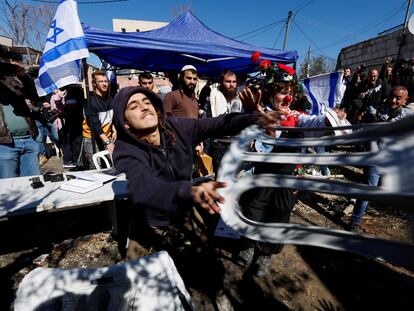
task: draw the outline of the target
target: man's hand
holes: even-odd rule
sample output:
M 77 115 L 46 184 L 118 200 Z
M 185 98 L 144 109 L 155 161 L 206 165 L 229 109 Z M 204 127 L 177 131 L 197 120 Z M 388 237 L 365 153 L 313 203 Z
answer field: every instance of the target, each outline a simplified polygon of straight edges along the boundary
M 192 186 L 191 192 L 194 202 L 198 204 L 210 214 L 220 213 L 220 209 L 216 202 L 224 203 L 224 198 L 217 193 L 216 189 L 227 187 L 226 183 L 222 182 L 208 181 L 210 182 L 202 183 L 196 186 Z
M 113 142 L 115 143 L 117 139 L 117 131 L 114 125 L 112 123 L 112 133 L 111 137 Z
M 260 103 L 262 95 L 262 90 L 258 90 L 254 95 L 250 88 L 244 88 L 239 94 L 240 99 L 243 105 L 244 110 L 247 112 L 258 111 L 262 111 L 263 113 L 263 109 L 260 105 Z
M 359 111 L 355 113 L 354 120 L 355 123 L 361 123 L 364 115 L 365 115 L 365 112 Z
M 364 92 L 363 92 L 359 94 L 358 97 L 359 99 L 363 99 L 365 97 L 366 93 Z
M 333 110 L 336 112 L 339 119 L 342 120 L 346 119 L 347 115 L 344 109 L 340 109 L 342 108 L 335 107 Z
M 198 156 L 202 156 L 200 155 L 204 154 L 204 146 L 203 142 L 199 143 L 195 148 L 196 153 Z
M 114 149 L 115 146 L 113 142 L 111 143 L 107 145 L 106 144 L 106 148 L 111 156 L 112 156 Z
M 256 122 L 257 124 L 262 126 L 268 130 L 274 130 L 276 126 L 280 123 L 280 121 L 286 120 L 286 115 L 289 113 L 286 111 L 269 111 L 261 114 Z

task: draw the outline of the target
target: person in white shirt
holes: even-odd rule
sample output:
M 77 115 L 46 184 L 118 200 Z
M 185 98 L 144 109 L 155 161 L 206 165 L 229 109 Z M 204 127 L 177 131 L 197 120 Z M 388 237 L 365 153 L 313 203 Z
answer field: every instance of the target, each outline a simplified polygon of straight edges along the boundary
M 227 114 L 235 112 L 242 112 L 242 104 L 237 91 L 237 87 L 238 83 L 236 74 L 230 70 L 226 70 L 221 75 L 218 83 L 216 83 L 210 86 L 210 95 L 206 102 L 207 117 L 216 117 L 223 114 Z M 209 155 L 213 158 L 213 171 L 217 174 L 220 163 L 231 142 L 231 137 L 224 137 L 212 140 L 208 150 Z

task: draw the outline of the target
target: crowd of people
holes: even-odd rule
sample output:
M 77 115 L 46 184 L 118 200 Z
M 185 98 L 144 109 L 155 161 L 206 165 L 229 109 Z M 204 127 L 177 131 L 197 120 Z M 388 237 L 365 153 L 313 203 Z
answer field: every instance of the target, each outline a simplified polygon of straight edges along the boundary
M 195 184 L 191 181 L 196 171 L 198 157 L 202 154 L 211 158 L 212 166 L 204 171 L 217 173 L 222 159 L 229 147 L 233 136 L 249 125 L 258 124 L 266 128 L 267 134 L 273 137 L 297 137 L 297 132 L 274 132 L 275 125 L 290 127 L 330 127 L 330 120 L 324 115 L 308 115 L 309 103 L 300 88 L 293 68 L 280 64 L 272 64 L 261 78 L 247 80 L 231 70 L 225 70 L 218 79 L 209 81 L 198 95 L 195 91 L 199 77 L 196 66 L 186 64 L 179 73 L 177 87 L 167 94 L 158 94 L 151 72 L 142 72 L 139 77 L 139 87 L 127 86 L 113 93 L 105 71 L 95 71 L 92 75 L 93 90 L 89 95 L 89 103 L 85 104 L 81 87 L 73 84 L 58 90 L 44 98 L 39 98 L 34 90 L 33 78 L 19 65 L 0 61 L 0 178 L 39 175 L 41 167 L 51 155 L 45 144 L 48 135 L 63 157 L 63 167 L 69 169 L 94 169 L 92 157 L 96 151 L 107 150 L 117 170 L 125 173 L 129 182 L 130 198 L 136 208 L 142 211 L 147 227 L 147 245 L 185 249 L 191 244 L 179 229 L 194 205 L 215 222 L 220 211 L 219 203 L 224 200 L 217 190 L 226 186 L 225 182 L 212 179 Z M 391 67 L 389 59 L 380 72 L 374 68 L 367 71 L 361 65 L 351 79 L 351 68 L 344 68 L 343 84 L 346 89 L 341 102 L 332 110 L 340 120 L 346 118 L 352 123 L 397 121 L 410 113 L 410 98 L 414 97 L 414 79 L 406 73 L 414 71 L 414 58 L 409 68 L 394 74 L 397 65 Z M 288 222 L 295 202 L 292 189 L 260 188 L 245 192 L 240 201 L 242 212 L 250 219 L 263 222 Z M 234 259 L 239 265 L 251 268 L 257 276 L 265 276 L 273 255 L 282 251 L 282 245 L 268 245 L 243 238 Z M 288 165 L 255 164 L 254 174 L 268 173 L 293 174 L 296 166 Z M 356 232 L 369 202 L 357 200 L 349 229 Z M 129 260 L 137 258 L 142 242 L 130 235 L 126 256 Z M 257 142 L 252 144 L 253 152 L 302 152 L 300 150 L 266 146 Z M 376 186 L 381 178 L 377 167 L 364 168 L 367 183 Z M 131 217 L 130 232 L 135 232 L 142 223 Z
M 348 120 L 352 124 L 365 124 L 377 122 L 394 122 L 414 113 L 414 58 L 407 60 L 399 60 L 394 62 L 392 58 L 386 58 L 385 62 L 379 71 L 377 68 L 368 69 L 364 64 L 357 67 L 355 72 L 351 78 L 351 68 L 347 67 L 343 69 L 343 83 L 346 88 L 342 100 L 337 106 L 346 111 Z M 368 202 L 364 200 L 357 200 L 355 204 L 348 230 L 349 229 L 355 232 L 361 232 L 360 227 L 362 218 L 368 206 Z M 364 176 L 364 182 L 371 186 L 379 186 L 381 172 L 378 167 L 372 166 L 363 168 Z M 379 148 L 378 143 L 372 143 L 361 146 L 359 151 L 370 151 Z

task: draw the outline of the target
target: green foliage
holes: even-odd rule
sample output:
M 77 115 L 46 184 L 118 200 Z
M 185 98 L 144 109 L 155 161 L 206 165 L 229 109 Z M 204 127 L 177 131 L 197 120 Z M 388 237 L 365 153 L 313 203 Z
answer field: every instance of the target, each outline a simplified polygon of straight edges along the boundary
M 309 76 L 309 77 L 330 72 L 334 71 L 335 67 L 334 61 L 321 55 L 320 55 L 313 57 L 311 56 L 309 61 L 307 57 L 300 65 L 300 70 L 299 79 L 303 79 Z

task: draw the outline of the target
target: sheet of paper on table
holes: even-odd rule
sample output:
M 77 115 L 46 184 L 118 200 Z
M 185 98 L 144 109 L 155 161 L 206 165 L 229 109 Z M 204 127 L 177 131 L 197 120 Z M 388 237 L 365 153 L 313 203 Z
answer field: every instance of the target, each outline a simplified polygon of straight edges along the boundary
M 80 193 L 86 193 L 101 187 L 103 186 L 103 184 L 112 180 L 116 179 L 117 175 L 115 174 L 107 174 L 104 172 L 98 172 L 83 171 L 79 172 L 71 172 L 70 176 L 71 175 L 77 177 L 68 181 L 61 185 L 60 189 Z

